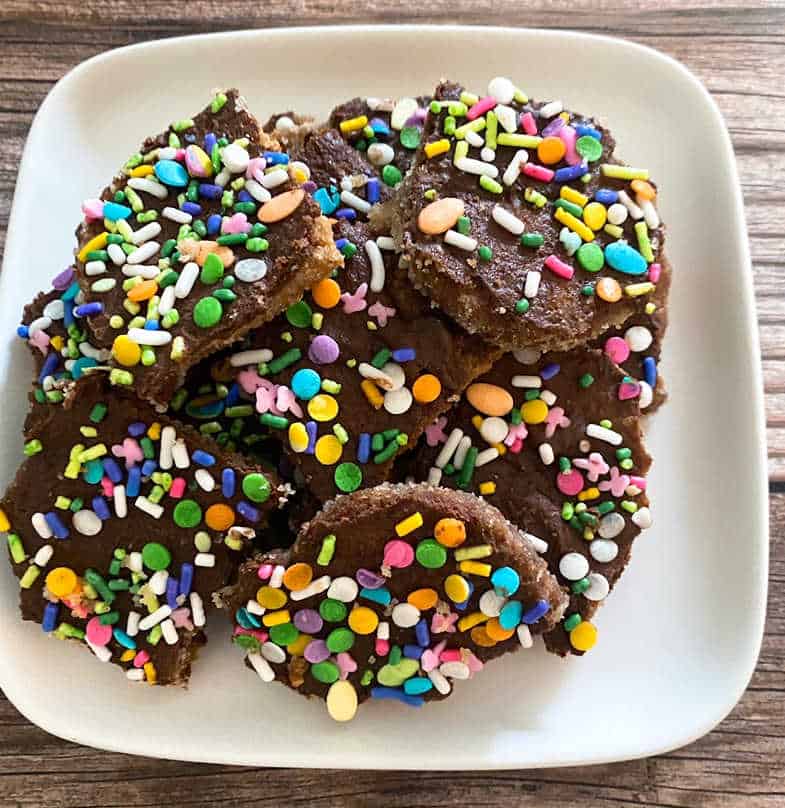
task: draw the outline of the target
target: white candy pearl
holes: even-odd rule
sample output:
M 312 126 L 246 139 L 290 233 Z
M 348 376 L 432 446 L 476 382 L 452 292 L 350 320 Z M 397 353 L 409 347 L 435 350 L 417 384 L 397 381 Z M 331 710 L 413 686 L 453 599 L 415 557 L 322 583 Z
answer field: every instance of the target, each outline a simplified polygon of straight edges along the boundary
M 391 617 L 394 624 L 399 627 L 404 628 L 408 628 L 416 625 L 420 618 L 420 611 L 414 605 L 407 603 L 399 603 L 393 608 Z
M 101 531 L 103 523 L 94 511 L 86 509 L 82 509 L 74 514 L 72 522 L 75 529 L 82 535 L 91 536 L 97 535 Z
M 646 350 L 652 344 L 653 338 L 651 331 L 647 328 L 643 326 L 633 326 L 625 331 L 624 338 L 632 352 L 641 352 Z
M 497 444 L 504 440 L 508 433 L 508 425 L 506 421 L 499 417 L 492 416 L 484 419 L 480 428 L 480 433 L 484 440 L 491 445 Z
M 575 552 L 565 554 L 560 560 L 559 565 L 559 570 L 563 577 L 572 581 L 576 581 L 585 577 L 589 570 L 589 565 L 588 561 L 582 554 Z
M 616 225 L 620 225 L 624 223 L 629 215 L 627 209 L 622 203 L 615 203 L 608 208 L 607 216 L 609 223 Z
M 397 390 L 389 391 L 384 394 L 383 407 L 389 414 L 398 415 L 405 413 L 410 409 L 413 398 L 409 389 L 404 387 Z
M 595 539 L 590 544 L 590 553 L 595 560 L 601 563 L 608 563 L 614 560 L 618 554 L 618 546 L 614 541 L 603 539 Z
M 508 104 L 513 100 L 515 93 L 515 87 L 509 79 L 504 77 L 495 77 L 488 83 L 488 94 L 494 98 L 499 104 Z
M 327 597 L 346 603 L 352 602 L 357 596 L 359 588 L 356 582 L 351 578 L 347 576 L 341 576 L 332 581 L 327 591 Z
M 236 144 L 228 144 L 221 152 L 221 157 L 225 167 L 232 173 L 237 173 L 244 172 L 248 166 L 250 158 L 247 150 Z
M 590 585 L 583 593 L 584 597 L 592 601 L 600 601 L 605 599 L 609 592 L 610 588 L 608 580 L 601 573 L 590 573 L 588 577 Z
M 383 143 L 375 143 L 369 146 L 366 153 L 369 160 L 373 165 L 378 167 L 387 165 L 393 161 L 394 157 L 394 150 L 390 145 Z
M 605 539 L 611 539 L 616 537 L 624 530 L 625 524 L 625 519 L 621 514 L 613 512 L 603 516 L 599 523 L 598 532 L 601 537 Z

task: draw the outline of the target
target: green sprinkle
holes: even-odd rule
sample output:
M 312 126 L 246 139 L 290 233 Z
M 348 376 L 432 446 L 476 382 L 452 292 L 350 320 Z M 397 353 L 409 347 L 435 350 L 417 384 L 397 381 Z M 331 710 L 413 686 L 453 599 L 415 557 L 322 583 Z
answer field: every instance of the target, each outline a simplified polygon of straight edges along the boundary
M 374 678 L 374 674 L 370 669 L 366 669 L 363 673 L 360 683 L 361 685 L 366 687 L 371 684 Z
M 345 462 L 338 465 L 335 470 L 334 477 L 335 484 L 339 490 L 345 493 L 349 493 L 358 489 L 362 482 L 362 472 L 359 466 L 352 462 Z
M 245 243 L 245 248 L 250 252 L 256 253 L 265 251 L 269 248 L 269 244 L 266 239 L 258 237 L 251 237 Z
M 35 564 L 31 564 L 27 569 L 20 579 L 20 587 L 23 589 L 29 589 L 35 581 L 40 576 L 40 569 Z
M 492 178 L 482 174 L 479 181 L 480 187 L 489 192 L 497 195 L 503 193 L 503 188 L 501 184 Z
M 333 424 L 332 430 L 334 434 L 341 444 L 344 445 L 348 442 L 349 438 L 348 432 L 346 430 L 340 423 Z
M 486 245 L 481 245 L 478 250 L 478 255 L 481 260 L 485 261 L 489 261 L 493 258 L 493 253 L 492 248 Z
M 228 288 L 220 288 L 213 291 L 212 296 L 223 303 L 232 303 L 238 298 L 235 292 Z
M 244 418 L 252 415 L 254 411 L 253 406 L 249 404 L 243 405 L 236 405 L 226 408 L 224 412 L 225 415 L 230 418 Z
M 590 586 L 590 582 L 587 576 L 577 581 L 573 582 L 571 586 L 571 590 L 573 594 L 579 595 L 585 592 Z
M 173 123 L 171 128 L 177 133 L 180 133 L 194 126 L 194 121 L 189 118 L 185 119 L 181 119 Z
M 596 242 L 592 242 L 582 244 L 577 251 L 576 256 L 580 264 L 586 271 L 593 272 L 597 272 L 604 266 L 605 262 L 604 254 L 602 249 Z
M 565 199 L 558 199 L 554 204 L 554 208 L 562 208 L 577 218 L 580 219 L 584 210 L 580 206 Z
M 103 403 L 96 403 L 93 407 L 89 415 L 90 421 L 94 423 L 100 423 L 106 415 L 109 407 Z
M 196 304 L 193 311 L 193 319 L 197 326 L 201 328 L 209 328 L 217 324 L 222 319 L 223 310 L 220 301 L 214 297 L 208 296 L 200 299 Z
M 588 388 L 594 383 L 595 379 L 590 373 L 586 373 L 581 376 L 578 381 L 580 387 L 584 389 Z
M 525 314 L 529 310 L 530 304 L 528 300 L 524 298 L 522 298 L 515 302 L 515 312 L 518 314 Z
M 381 464 L 386 462 L 394 457 L 399 448 L 397 441 L 391 441 L 388 445 L 374 456 L 373 460 L 374 464 Z
M 336 536 L 333 533 L 323 537 L 321 549 L 317 557 L 316 563 L 321 566 L 327 566 L 332 559 L 335 551 Z
M 580 614 L 574 613 L 565 619 L 563 623 L 564 628 L 567 632 L 571 631 L 579 625 L 582 621 Z
M 248 239 L 247 233 L 232 233 L 220 236 L 216 240 L 216 242 L 221 245 L 232 246 L 241 245 L 245 244 Z
M 534 232 L 536 233 L 524 233 L 520 239 L 521 246 L 537 248 L 544 244 L 544 238 L 541 234 Z
M 562 506 L 561 512 L 562 520 L 569 522 L 573 518 L 574 514 L 574 508 L 573 504 L 569 502 L 565 502 Z
M 19 535 L 15 533 L 9 533 L 7 537 L 7 542 L 13 563 L 18 564 L 23 562 L 27 557 L 23 544 Z
M 288 419 L 282 416 L 277 416 L 271 413 L 267 412 L 260 415 L 260 422 L 264 425 L 276 429 L 286 429 L 289 424 Z
M 24 454 L 29 457 L 34 455 L 42 451 L 43 447 L 41 441 L 37 439 L 32 439 L 24 445 Z
M 443 124 L 443 132 L 446 136 L 451 137 L 454 135 L 456 126 L 456 119 L 452 116 L 449 115 L 445 117 Z
M 437 569 L 443 566 L 447 560 L 447 552 L 445 548 L 434 539 L 425 539 L 418 544 L 415 552 L 416 558 L 420 565 L 428 569 Z
M 216 114 L 220 111 L 227 102 L 227 97 L 223 92 L 218 92 L 211 103 L 211 113 Z
M 400 133 L 400 142 L 405 148 L 413 150 L 419 146 L 421 141 L 421 131 L 416 127 L 404 127 Z
M 380 369 L 389 361 L 392 356 L 392 351 L 385 347 L 379 350 L 374 356 L 370 363 L 374 368 Z
M 114 592 L 110 589 L 102 576 L 92 569 L 86 569 L 84 575 L 85 579 L 96 591 L 106 603 L 111 604 L 115 598 Z
M 585 296 L 589 297 L 593 296 L 595 292 L 594 287 L 590 284 L 585 284 L 581 289 L 581 294 Z
M 593 137 L 586 135 L 577 139 L 575 146 L 577 152 L 589 162 L 593 162 L 601 158 L 603 150 L 601 142 Z
M 458 478 L 458 486 L 462 489 L 468 488 L 472 478 L 478 453 L 477 447 L 471 446 L 467 452 Z
M 253 502 L 258 503 L 263 503 L 268 499 L 271 493 L 271 485 L 267 477 L 262 474 L 257 472 L 253 472 L 245 475 L 242 482 L 242 490 L 244 495 Z
M 347 614 L 347 607 L 339 600 L 331 598 L 327 598 L 319 604 L 318 610 L 322 618 L 327 622 L 335 623 L 343 621 Z
M 209 253 L 205 260 L 200 275 L 200 281 L 205 284 L 214 284 L 224 276 L 224 264 L 216 253 Z
M 391 666 L 396 666 L 401 660 L 402 654 L 402 650 L 399 645 L 395 645 L 391 647 L 388 659 Z
M 399 169 L 391 164 L 389 164 L 384 167 L 382 173 L 382 180 L 389 186 L 394 187 L 402 181 L 402 174 Z
M 304 328 L 310 325 L 312 317 L 312 310 L 308 304 L 303 299 L 288 307 L 286 311 L 286 318 L 291 325 L 300 328 Z
M 456 223 L 456 231 L 464 235 L 469 235 L 471 230 L 471 221 L 469 217 L 465 216 L 460 216 Z
M 270 361 L 267 365 L 268 373 L 275 374 L 288 367 L 298 361 L 302 355 L 299 348 L 291 348 L 281 355 Z

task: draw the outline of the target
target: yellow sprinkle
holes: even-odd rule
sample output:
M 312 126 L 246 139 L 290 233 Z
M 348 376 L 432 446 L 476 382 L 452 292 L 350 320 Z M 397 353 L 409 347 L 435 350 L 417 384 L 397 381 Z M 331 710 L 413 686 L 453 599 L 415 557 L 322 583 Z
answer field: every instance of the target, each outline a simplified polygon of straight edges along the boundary
M 81 453 L 77 459 L 81 463 L 85 463 L 103 456 L 107 454 L 108 452 L 106 445 L 102 443 L 89 448 Z
M 492 569 L 491 565 L 473 561 L 462 561 L 459 566 L 460 571 L 468 574 L 472 574 L 485 577 L 489 577 Z
M 63 336 L 57 335 L 51 338 L 50 343 L 55 350 L 60 351 L 62 350 L 64 343 Z
M 301 633 L 295 641 L 286 647 L 289 654 L 293 656 L 303 656 L 306 647 L 313 638 L 309 635 Z
M 590 527 L 586 526 L 583 532 L 583 536 L 584 540 L 591 542 L 595 537 L 594 531 Z
M 648 169 L 644 169 L 612 164 L 602 164 L 600 167 L 602 175 L 610 178 L 630 180 L 637 179 L 647 180 L 649 177 L 649 173 Z
M 368 118 L 364 114 L 341 122 L 339 125 L 341 132 L 345 134 L 357 131 L 363 129 L 368 123 Z
M 383 405 L 384 399 L 378 388 L 371 379 L 364 379 L 360 386 L 368 401 L 374 409 L 378 409 Z
M 8 532 L 10 529 L 10 522 L 7 516 L 4 511 L 0 508 L 0 532 Z
M 425 145 L 424 150 L 426 155 L 429 159 L 449 151 L 450 147 L 450 142 L 446 139 L 440 139 L 440 140 L 432 142 Z
M 640 282 L 642 283 L 631 284 L 624 287 L 625 294 L 630 297 L 638 297 L 653 292 L 656 287 L 652 282 Z
M 480 484 L 479 488 L 480 494 L 485 495 L 490 495 L 496 493 L 496 483 L 492 481 L 488 481 Z
M 542 137 L 522 134 L 502 132 L 497 137 L 497 144 L 500 146 L 509 146 L 519 148 L 536 148 L 538 144 L 542 141 Z
M 554 217 L 563 224 L 576 233 L 586 242 L 590 242 L 594 240 L 594 233 L 586 224 L 578 219 L 563 208 L 557 208 L 554 213 Z
M 161 424 L 158 422 L 154 422 L 147 431 L 147 435 L 151 440 L 156 441 L 160 440 L 161 430 Z
M 395 525 L 396 534 L 400 537 L 407 535 L 423 525 L 423 517 L 419 511 L 412 514 L 408 517 Z
M 488 620 L 488 616 L 478 611 L 479 612 L 474 612 L 459 619 L 458 624 L 459 630 L 463 632 L 472 628 Z
M 604 232 L 612 237 L 617 239 L 622 237 L 624 232 L 622 227 L 616 225 L 610 224 L 606 224 L 603 229 Z
M 369 330 L 374 331 L 378 330 L 378 325 L 373 321 L 368 320 L 370 321 L 366 321 L 366 325 L 368 329 Z
M 492 553 L 491 545 L 485 544 L 471 547 L 466 547 L 455 550 L 455 560 L 459 562 L 467 560 L 489 557 Z
M 151 590 L 149 586 L 145 586 L 139 591 L 143 602 L 149 613 L 151 614 L 159 608 L 159 602 L 157 597 L 153 591 Z
M 462 141 L 468 131 L 480 132 L 485 130 L 486 122 L 483 116 L 456 128 L 454 134 L 455 138 Z M 468 143 L 467 145 L 467 153 L 468 151 Z
M 95 427 L 87 426 L 81 426 L 80 431 L 82 435 L 89 438 L 93 438 L 97 436 L 97 430 Z
M 131 170 L 130 175 L 132 177 L 144 177 L 154 173 L 154 169 L 152 165 L 142 165 L 138 166 Z
M 107 244 L 108 232 L 102 232 L 87 242 L 79 252 L 77 257 L 80 262 L 84 262 L 89 252 L 103 249 Z
M 290 613 L 287 609 L 273 612 L 269 612 L 263 616 L 262 620 L 265 626 L 270 627 L 291 622 Z
M 479 431 L 481 427 L 483 422 L 483 418 L 479 415 L 474 415 L 471 420 L 474 427 Z
M 308 178 L 306 174 L 303 170 L 299 168 L 295 168 L 292 172 L 295 181 L 299 184 L 306 182 Z M 304 634 L 300 636 L 305 636 Z
M 589 202 L 589 198 L 571 187 L 565 185 L 561 187 L 560 194 L 561 198 L 574 204 L 584 207 Z
M 128 649 L 122 653 L 121 658 L 120 656 L 120 661 L 124 662 L 128 662 L 133 660 L 136 654 L 136 652 L 130 649 Z
M 498 443 L 493 445 L 493 449 L 494 448 L 498 451 L 500 456 L 505 454 L 507 451 L 507 447 L 502 443 Z
M 146 677 L 148 683 L 152 685 L 156 684 L 157 678 L 157 674 L 156 669 L 152 662 L 146 662 L 143 667 Z
M 468 156 L 469 148 L 469 144 L 465 141 L 462 140 L 457 142 L 455 148 L 453 158 L 453 164 L 456 165 L 464 158 Z
M 581 491 L 578 495 L 578 499 L 581 501 L 585 501 L 595 499 L 600 496 L 600 492 L 598 488 L 592 487 Z
M 77 461 L 70 461 L 67 465 L 64 471 L 64 476 L 68 479 L 77 479 L 81 468 L 81 464 Z

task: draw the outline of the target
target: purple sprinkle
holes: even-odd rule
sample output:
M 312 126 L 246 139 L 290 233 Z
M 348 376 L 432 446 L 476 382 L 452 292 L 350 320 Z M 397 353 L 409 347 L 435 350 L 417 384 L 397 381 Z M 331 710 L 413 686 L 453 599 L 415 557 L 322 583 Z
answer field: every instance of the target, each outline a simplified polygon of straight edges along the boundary
M 216 199 L 221 197 L 224 190 L 222 186 L 214 184 L 204 183 L 200 183 L 198 187 L 199 193 L 200 196 L 208 199 Z
M 560 371 L 560 365 L 556 363 L 550 363 L 540 370 L 540 375 L 543 380 L 549 380 L 557 375 Z
M 547 601 L 541 599 L 536 602 L 534 606 L 522 614 L 521 622 L 528 625 L 536 622 L 544 616 L 549 610 L 549 605 Z
M 312 609 L 302 609 L 294 614 L 293 622 L 296 628 L 303 633 L 312 635 L 320 631 L 323 626 L 323 621 L 318 612 Z
M 323 334 L 315 337 L 309 346 L 308 355 L 309 359 L 316 364 L 322 365 L 334 363 L 339 357 L 340 353 L 340 349 L 337 342 L 331 337 Z
M 557 116 L 542 130 L 542 136 L 546 137 L 554 135 L 565 126 L 564 120 L 561 117 Z
M 112 458 L 104 458 L 102 465 L 106 474 L 113 483 L 118 484 L 123 480 L 123 473 L 116 461 Z
M 76 317 L 87 317 L 94 316 L 103 312 L 103 303 L 99 302 L 90 302 L 78 306 L 73 310 Z
M 245 501 L 240 501 L 236 507 L 237 511 L 245 520 L 253 523 L 258 522 L 260 518 L 260 514 L 258 510 Z
M 178 589 L 178 581 L 173 577 L 169 575 L 166 585 L 166 594 L 167 604 L 173 611 L 178 607 L 177 599 Z
M 428 623 L 425 618 L 421 618 L 416 625 L 415 632 L 417 643 L 420 647 L 424 648 L 428 647 L 430 640 L 430 635 L 428 627 Z
M 191 215 L 196 216 L 200 215 L 202 211 L 202 207 L 197 203 L 188 201 L 184 201 L 181 207 L 181 210 Z
M 384 586 L 386 579 L 381 575 L 366 569 L 362 568 L 356 571 L 356 579 L 359 585 L 363 588 L 374 590 Z
M 401 348 L 393 351 L 392 353 L 392 357 L 395 362 L 400 363 L 411 361 L 416 358 L 416 351 L 412 348 Z
M 92 499 L 92 509 L 101 520 L 105 521 L 110 518 L 111 514 L 105 499 L 103 496 L 97 496 Z
M 228 499 L 234 496 L 235 488 L 235 474 L 234 470 L 230 468 L 225 468 L 222 473 L 222 493 L 224 497 Z
M 317 640 L 313 640 L 304 648 L 304 657 L 310 664 L 317 664 L 329 658 L 330 652 L 324 640 L 318 639 Z
M 341 208 L 334 213 L 335 217 L 339 219 L 344 219 L 350 221 L 354 221 L 357 215 L 355 210 L 350 208 Z
M 128 427 L 128 434 L 133 437 L 138 437 L 142 436 L 145 432 L 147 428 L 146 424 L 142 422 L 132 422 Z
M 301 187 L 306 193 L 311 194 L 318 189 L 318 185 L 313 181 L 309 180 L 301 184 L 300 188 Z
M 211 155 L 213 149 L 217 144 L 217 138 L 215 134 L 211 132 L 205 133 L 204 142 L 204 149 L 207 154 Z
M 317 426 L 316 422 L 311 420 L 311 421 L 306 422 L 306 429 L 308 436 L 308 444 L 306 450 L 306 454 L 314 454 L 317 432 Z
M 53 278 L 52 283 L 52 287 L 56 290 L 63 291 L 69 287 L 74 277 L 74 267 L 68 267 Z

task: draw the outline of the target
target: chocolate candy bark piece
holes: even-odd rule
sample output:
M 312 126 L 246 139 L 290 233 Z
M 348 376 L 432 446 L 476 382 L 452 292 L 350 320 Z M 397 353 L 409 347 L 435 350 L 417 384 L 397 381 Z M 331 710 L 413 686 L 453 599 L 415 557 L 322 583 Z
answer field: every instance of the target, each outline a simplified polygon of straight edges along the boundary
M 150 407 L 109 387 L 104 376 L 86 373 L 60 407 L 35 407 L 28 427 L 25 460 L 0 504 L 0 529 L 7 533 L 12 568 L 19 580 L 21 617 L 39 623 L 46 634 L 83 643 L 102 661 L 121 665 L 129 679 L 161 684 L 186 684 L 195 652 L 205 640 L 204 627 L 212 608 L 212 594 L 231 580 L 252 539 L 265 526 L 269 514 L 285 502 L 289 490 L 271 473 L 219 448 L 190 429 L 157 415 Z
M 352 719 L 359 703 L 369 699 L 394 699 L 413 707 L 450 695 L 457 681 L 477 675 L 489 660 L 532 643 L 532 636 L 552 628 L 561 617 L 568 598 L 530 543 L 492 506 L 469 494 L 421 485 L 384 485 L 336 498 L 303 527 L 291 551 L 261 555 L 243 564 L 237 584 L 218 596 L 235 618 L 234 642 L 247 652 L 246 662 L 265 681 L 280 681 L 304 695 L 325 699 L 328 713 L 339 722 Z
M 507 79 L 493 79 L 485 96 L 474 96 L 456 84 L 442 83 L 436 89 L 415 163 L 395 203 L 393 231 L 398 244 L 409 260 L 409 273 L 415 285 L 467 329 L 506 349 L 562 350 L 585 343 L 641 313 L 670 270 L 663 259 L 664 228 L 655 207 L 656 193 L 647 169 L 622 165 L 616 156 L 613 136 L 592 117 L 565 111 L 560 101 L 532 102 Z
M 598 631 L 590 619 L 627 566 L 634 538 L 651 524 L 645 476 L 651 463 L 643 442 L 637 401 L 642 386 L 624 375 L 607 356 L 596 350 L 577 350 L 564 354 L 547 354 L 534 365 L 522 363 L 512 354 L 505 355 L 490 371 L 467 388 L 457 407 L 429 427 L 410 472 L 416 480 L 472 492 L 498 507 L 509 520 L 523 528 L 531 512 L 531 497 L 541 497 L 553 504 L 552 536 L 539 545 L 550 570 L 571 591 L 570 604 L 560 625 L 546 636 L 547 647 L 560 654 L 590 650 Z
M 235 90 L 217 94 L 211 105 L 192 119 L 174 122 L 166 132 L 147 140 L 98 199 L 84 202 L 85 221 L 78 230 L 77 273 L 82 294 L 73 301 L 73 315 L 86 321 L 97 346 L 112 349 L 112 383 L 133 387 L 137 395 L 162 408 L 181 384 L 189 367 L 282 311 L 308 288 L 343 262 L 335 248 L 329 224 L 307 192 L 308 166 L 292 164 L 275 140 L 262 132 Z

